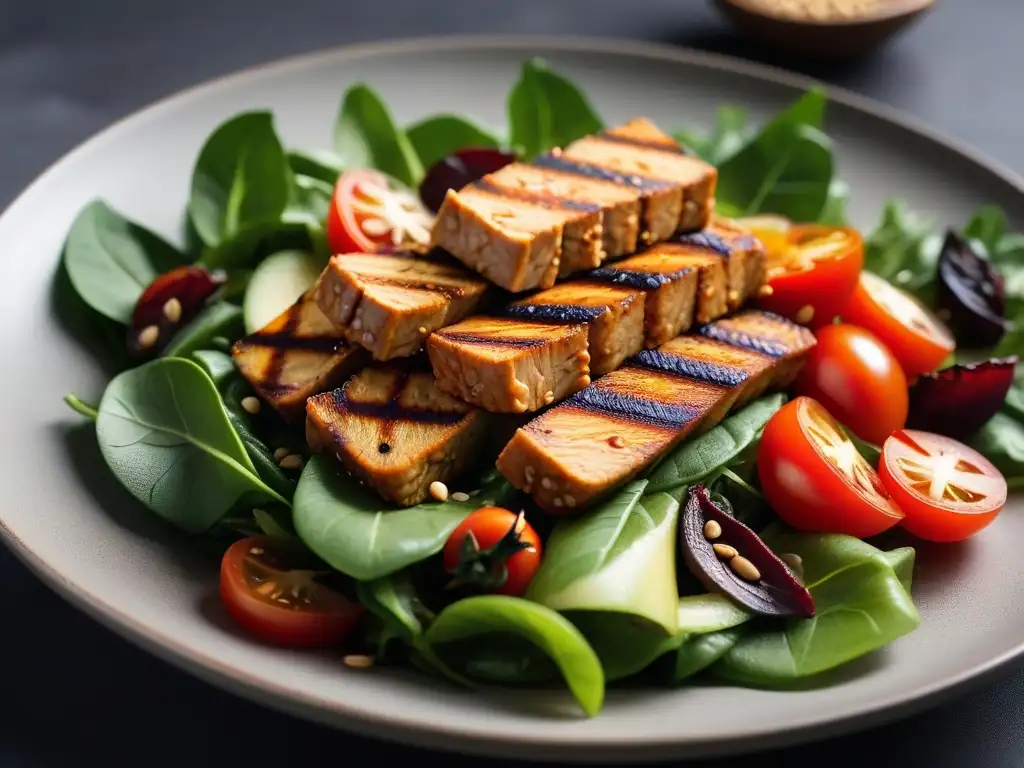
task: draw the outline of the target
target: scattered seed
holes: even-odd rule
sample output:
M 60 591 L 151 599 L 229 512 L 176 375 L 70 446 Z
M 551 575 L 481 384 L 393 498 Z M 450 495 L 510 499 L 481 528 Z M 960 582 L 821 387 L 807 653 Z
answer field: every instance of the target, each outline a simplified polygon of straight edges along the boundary
M 259 556 L 264 554 L 264 549 L 260 547 L 251 547 L 249 551 L 250 555 Z
M 714 552 L 720 557 L 724 559 L 731 559 L 738 556 L 738 551 L 733 547 L 726 544 L 717 543 L 712 546 Z
M 361 669 L 371 668 L 374 664 L 374 660 L 371 656 L 363 654 L 348 654 L 343 659 L 343 663 L 350 668 Z
M 528 465 L 524 469 L 524 476 L 528 483 L 532 483 L 535 478 L 535 467 Z
M 554 392 L 550 390 L 544 394 L 544 404 L 551 404 L 554 399 Z
M 155 325 L 150 325 L 142 329 L 138 336 L 138 344 L 140 348 L 145 349 L 151 348 L 155 345 L 159 338 L 159 328 Z
M 564 503 L 561 497 L 555 497 L 553 501 L 553 505 L 557 508 L 560 508 L 564 506 Z
M 541 480 L 541 485 L 543 489 L 549 490 L 553 489 L 555 486 L 554 482 L 548 477 L 543 477 Z
M 764 298 L 770 297 L 774 293 L 774 289 L 769 284 L 762 284 L 759 288 L 757 293 L 759 297 Z
M 251 415 L 255 415 L 259 413 L 261 409 L 261 402 L 256 396 L 246 396 L 241 401 L 241 405 L 244 410 Z
M 439 481 L 433 481 L 429 487 L 429 493 L 433 499 L 442 502 L 448 499 L 448 489 L 446 485 Z
M 712 540 L 719 538 L 723 532 L 721 526 L 716 520 L 708 520 L 703 529 L 705 538 Z
M 625 440 L 620 436 L 612 436 L 607 442 L 614 448 L 621 448 L 625 446 Z
M 729 563 L 734 572 L 742 578 L 748 581 L 760 581 L 761 575 L 757 568 L 747 559 L 741 556 L 736 556 L 730 559 Z
M 352 329 L 357 331 L 362 328 L 362 322 L 361 317 L 357 317 L 353 319 L 350 325 Z
M 713 298 L 716 293 L 716 290 L 714 286 L 708 286 L 703 293 L 705 298 L 709 299 Z
M 182 306 L 180 300 L 175 297 L 172 297 L 165 303 L 162 309 L 162 313 L 167 320 L 172 323 L 176 323 L 180 321 L 182 314 Z
M 577 503 L 573 495 L 566 494 L 564 498 L 565 503 L 567 507 L 571 508 L 575 508 Z
M 363 335 L 363 343 L 367 345 L 371 345 L 374 341 L 374 337 L 372 333 L 367 330 Z
M 420 326 L 418 329 L 419 334 L 424 335 L 425 335 L 429 332 L 425 326 Z
M 734 304 L 738 302 L 740 298 L 740 292 L 734 289 L 728 291 L 727 297 L 729 302 Z
M 291 470 L 298 470 L 302 468 L 304 463 L 303 457 L 299 454 L 292 453 L 287 455 L 279 461 L 279 465 L 282 469 Z
M 470 497 L 467 493 L 461 492 L 452 493 L 450 497 L 453 501 L 462 502 L 468 501 Z
M 796 314 L 794 318 L 797 323 L 804 325 L 812 321 L 815 313 L 814 307 L 810 305 L 804 305 Z
M 278 447 L 274 452 L 273 457 L 275 461 L 279 462 L 285 457 L 291 453 L 289 449 L 285 447 Z

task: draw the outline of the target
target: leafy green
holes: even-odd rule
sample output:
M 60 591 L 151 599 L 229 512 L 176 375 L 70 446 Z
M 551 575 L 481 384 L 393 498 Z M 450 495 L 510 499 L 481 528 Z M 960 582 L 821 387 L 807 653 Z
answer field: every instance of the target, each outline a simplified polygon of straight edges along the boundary
M 407 135 L 395 122 L 379 94 L 365 84 L 358 84 L 348 89 L 343 97 L 334 129 L 334 147 L 343 165 L 352 168 L 372 167 L 381 170 L 409 186 L 416 186 L 423 177 L 424 169 Z
M 699 437 L 686 441 L 663 460 L 649 477 L 647 492 L 662 491 L 703 481 L 717 470 L 728 465 L 739 457 L 759 440 L 761 432 L 769 419 L 786 402 L 786 396 L 782 393 L 765 396 L 751 403 Z
M 244 230 L 278 221 L 288 201 L 290 170 L 283 149 L 274 129 L 272 113 L 264 111 L 241 113 L 219 126 L 209 137 L 201 150 L 193 170 L 188 214 L 196 233 L 206 246 L 213 247 L 234 238 Z
M 440 551 L 451 533 L 469 513 L 480 507 L 500 503 L 509 486 L 499 475 L 485 484 L 480 495 L 467 501 L 426 502 L 405 509 L 388 509 L 379 497 L 346 475 L 326 457 L 314 456 L 305 467 L 294 496 L 293 519 L 298 535 L 312 551 L 337 570 L 361 581 L 376 579 L 396 572 Z
M 333 186 L 329 183 L 313 176 L 295 174 L 292 180 L 287 208 L 282 215 L 283 222 L 292 223 L 302 223 L 313 232 L 318 232 L 324 229 L 333 193 Z
M 907 553 L 889 556 L 864 542 L 845 535 L 789 533 L 776 528 L 763 533 L 762 538 L 776 552 L 795 553 L 803 559 L 803 580 L 815 600 L 816 616 L 810 619 L 791 619 L 778 629 L 766 628 L 746 633 L 711 670 L 732 681 L 758 686 L 780 686 L 826 671 L 879 648 L 915 629 L 921 620 L 890 560 L 891 556 L 906 578 Z
M 865 241 L 865 268 L 928 303 L 931 301 L 941 243 L 941 239 L 932 231 L 932 222 L 911 212 L 903 201 L 890 199 L 885 205 L 880 223 Z
M 428 118 L 406 128 L 406 132 L 410 142 L 424 168 L 429 169 L 437 162 L 463 148 L 498 148 L 501 142 L 494 136 L 468 120 L 459 116 L 445 114 Z
M 434 617 L 419 599 L 412 576 L 408 571 L 404 570 L 393 574 L 368 581 L 360 581 L 357 585 L 357 594 L 360 603 L 382 620 L 391 637 L 399 638 L 410 645 L 422 635 L 425 625 Z
M 699 594 L 680 598 L 678 612 L 678 632 L 686 634 L 701 634 L 730 628 L 745 623 L 752 615 L 723 594 Z
M 913 547 L 906 546 L 889 551 L 883 553 L 886 560 L 892 568 L 908 596 L 911 595 L 911 590 L 913 578 L 913 571 L 916 555 L 916 553 Z
M 576 86 L 563 76 L 552 71 L 542 59 L 534 58 L 524 63 L 520 77 L 508 95 L 508 115 L 510 144 L 529 160 L 555 147 L 563 147 L 580 138 L 601 130 L 603 124 L 586 97 Z
M 215 337 L 225 337 L 232 341 L 236 340 L 244 334 L 241 309 L 235 305 L 225 302 L 217 302 L 206 307 L 186 325 L 179 329 L 163 352 L 163 356 L 188 358 L 197 350 L 208 348 Z
M 609 681 L 619 680 L 633 675 L 648 667 L 651 663 L 677 647 L 684 638 L 645 618 L 628 612 L 591 610 L 583 611 L 572 610 L 560 612 L 577 627 L 590 644 L 601 662 L 605 677 Z
M 1024 424 L 1005 411 L 998 413 L 983 426 L 977 435 L 972 438 L 971 445 L 993 463 L 1004 475 L 1010 487 L 1024 487 Z
M 345 167 L 340 157 L 328 150 L 317 149 L 315 150 L 292 150 L 287 152 L 287 161 L 294 175 L 314 178 L 329 185 L 333 188 Z
M 715 125 L 711 132 L 705 136 L 696 131 L 680 129 L 673 135 L 679 143 L 693 151 L 708 163 L 718 166 L 742 148 L 752 134 L 748 126 L 748 116 L 746 108 L 727 105 L 718 107 Z
M 171 245 L 145 228 L 126 219 L 101 200 L 95 200 L 84 207 L 71 226 L 64 248 L 63 262 L 75 291 L 89 307 L 108 318 L 124 325 L 129 324 L 136 304 L 143 291 L 158 275 L 186 262 L 185 257 Z
M 745 626 L 737 626 L 726 629 L 690 636 L 683 641 L 676 652 L 672 681 L 678 684 L 715 664 L 737 644 L 747 630 Z
M 98 418 L 98 407 L 84 401 L 77 395 L 73 393 L 69 393 L 64 397 L 64 401 L 72 410 L 94 421 Z
M 849 222 L 847 217 L 846 208 L 849 201 L 850 191 L 849 185 L 840 179 L 834 177 L 829 186 L 825 204 L 818 218 L 819 223 L 831 226 L 847 226 Z
M 467 661 L 462 654 L 445 654 L 445 647 L 467 638 L 479 638 L 479 646 L 487 646 L 496 636 L 509 635 L 517 636 L 537 647 L 557 665 L 569 689 L 587 715 L 594 716 L 601 710 L 604 696 L 604 673 L 599 659 L 582 634 L 566 619 L 557 613 L 536 603 L 508 596 L 490 595 L 470 597 L 454 603 L 440 612 L 423 636 L 423 644 L 447 666 L 464 667 Z M 464 649 L 466 645 L 458 643 L 459 648 Z
M 162 358 L 121 374 L 110 382 L 101 400 L 96 430 L 101 452 L 116 477 L 137 498 L 157 514 L 189 532 L 200 533 L 208 530 L 244 497 L 289 503 L 260 479 L 231 422 L 211 378 L 195 363 L 179 358 Z
M 272 538 L 284 539 L 289 540 L 294 542 L 296 537 L 290 527 L 290 523 L 284 519 L 282 515 L 258 508 L 254 508 L 252 512 L 254 520 L 260 532 Z M 286 508 L 278 508 L 286 510 Z

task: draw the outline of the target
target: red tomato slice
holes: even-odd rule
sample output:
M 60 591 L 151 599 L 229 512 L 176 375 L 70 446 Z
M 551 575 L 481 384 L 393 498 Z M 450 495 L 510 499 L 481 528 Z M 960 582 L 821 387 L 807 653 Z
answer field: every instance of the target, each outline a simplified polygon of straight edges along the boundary
M 220 578 L 220 595 L 227 612 L 247 631 L 267 641 L 284 646 L 301 647 L 332 645 L 342 641 L 362 614 L 363 607 L 316 581 L 310 556 L 299 547 L 265 536 L 254 536 L 235 542 L 225 553 L 222 560 Z
M 848 324 L 825 326 L 816 332 L 817 342 L 797 380 L 796 392 L 817 400 L 837 419 L 861 439 L 880 446 L 891 433 L 905 425 L 909 409 L 909 397 L 906 377 L 892 353 L 867 330 Z
M 883 447 L 879 473 L 884 484 L 906 515 L 902 525 L 911 533 L 923 539 L 939 542 L 959 541 L 972 536 L 992 522 L 1004 506 L 1007 498 L 1007 484 L 1001 473 L 977 451 L 949 437 L 915 430 L 900 430 L 887 439 Z
M 542 551 L 540 538 L 521 513 L 517 514 L 507 509 L 492 506 L 479 509 L 469 515 L 451 534 L 444 547 L 443 558 L 445 570 L 454 576 L 457 583 L 468 584 L 499 594 L 518 596 L 523 595 L 540 566 Z
M 368 169 L 345 171 L 337 181 L 326 224 L 327 238 L 333 253 L 360 252 L 375 252 L 387 247 L 399 247 L 404 245 L 429 246 L 433 216 L 424 206 L 415 193 L 379 171 Z
M 908 294 L 871 272 L 862 270 L 858 284 L 842 314 L 845 320 L 868 330 L 887 346 L 899 362 L 908 379 L 936 369 L 955 348 L 954 338 L 947 328 L 930 312 Z
M 831 322 L 853 292 L 863 263 L 863 244 L 860 234 L 852 228 L 807 224 L 793 225 L 784 230 L 774 217 L 759 225 L 759 219 L 748 219 L 746 224 L 766 247 L 766 288 L 759 301 L 761 307 L 814 329 Z
M 879 534 L 900 522 L 904 515 L 890 497 L 874 468 L 864 459 L 843 429 L 821 404 L 810 398 L 799 396 L 774 414 L 765 427 L 758 452 L 757 469 L 764 493 L 770 505 L 783 520 L 796 529 L 813 532 L 841 533 L 863 538 Z

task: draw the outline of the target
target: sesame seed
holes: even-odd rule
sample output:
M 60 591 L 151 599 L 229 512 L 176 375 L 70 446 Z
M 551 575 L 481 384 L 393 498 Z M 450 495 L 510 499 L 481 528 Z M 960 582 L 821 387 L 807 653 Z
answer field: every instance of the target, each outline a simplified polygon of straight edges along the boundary
M 621 448 L 625 446 L 625 440 L 620 436 L 615 435 L 609 438 L 608 442 L 611 447 L 616 448 Z
M 259 413 L 261 409 L 261 402 L 257 397 L 251 396 L 246 396 L 241 401 L 241 405 L 244 410 L 251 415 L 255 415 Z
M 703 530 L 705 538 L 712 540 L 719 538 L 722 533 L 721 525 L 716 521 L 710 520 L 706 522 Z
M 172 297 L 163 305 L 162 312 L 165 319 L 172 323 L 176 323 L 180 321 L 182 314 L 182 306 L 179 299 Z
M 367 330 L 363 335 L 363 343 L 368 345 L 374 343 L 374 337 L 372 333 Z
M 704 297 L 708 299 L 713 298 L 716 293 L 716 290 L 714 286 L 708 286 L 704 292 Z
M 425 326 L 420 326 L 418 329 L 419 334 L 424 335 L 425 335 L 429 332 Z
M 736 574 L 745 580 L 750 581 L 760 581 L 761 575 L 757 568 L 747 559 L 741 556 L 736 556 L 731 559 L 729 564 Z
M 774 289 L 769 284 L 763 284 L 758 290 L 758 296 L 762 298 L 766 298 L 771 296 L 774 292 Z
M 731 559 L 738 556 L 738 551 L 732 546 L 725 544 L 717 543 L 712 546 L 714 552 L 720 557 L 724 559 Z
M 524 476 L 528 483 L 532 483 L 535 478 L 535 467 L 528 465 L 524 469 Z
M 140 348 L 145 349 L 151 348 L 155 345 L 159 338 L 159 328 L 155 325 L 150 325 L 142 329 L 138 336 L 138 344 Z
M 440 502 L 447 500 L 448 496 L 448 488 L 443 482 L 437 481 L 433 481 L 429 487 L 429 492 L 432 498 Z
M 547 490 L 552 490 L 555 486 L 554 482 L 548 477 L 543 477 L 541 480 L 541 487 Z
M 354 318 L 350 325 L 352 329 L 357 331 L 362 328 L 362 321 L 361 317 L 356 316 L 358 317 Z
M 371 656 L 363 654 L 348 654 L 343 659 L 343 663 L 350 668 L 361 669 L 371 668 L 374 664 L 374 660 Z
M 550 390 L 544 394 L 544 404 L 551 404 L 554 399 L 554 392 Z
M 462 502 L 468 501 L 470 497 L 467 493 L 461 492 L 452 493 L 450 497 L 453 501 Z
M 260 547 L 251 547 L 249 550 L 249 554 L 257 556 L 264 554 L 264 549 Z
M 796 314 L 794 318 L 797 323 L 804 325 L 812 321 L 815 313 L 814 307 L 810 305 L 804 305 Z
M 555 497 L 553 501 L 553 505 L 557 508 L 561 508 L 564 504 L 563 500 L 559 497 Z
M 727 295 L 729 303 L 735 303 L 739 301 L 740 295 L 739 291 L 732 289 L 734 290 L 729 290 Z
M 577 503 L 573 495 L 566 494 L 564 498 L 565 503 L 567 507 L 571 508 L 575 508 Z
M 278 447 L 274 452 L 273 457 L 275 461 L 279 462 L 285 457 L 291 453 L 289 449 L 285 447 Z
M 302 468 L 304 463 L 303 457 L 299 454 L 292 453 L 287 455 L 279 461 L 279 465 L 282 469 L 291 470 L 297 470 Z

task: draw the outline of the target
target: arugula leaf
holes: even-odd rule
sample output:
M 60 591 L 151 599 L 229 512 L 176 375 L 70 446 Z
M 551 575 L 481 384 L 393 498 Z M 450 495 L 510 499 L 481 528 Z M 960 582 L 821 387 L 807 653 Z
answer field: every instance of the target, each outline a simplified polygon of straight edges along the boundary
M 233 238 L 246 228 L 278 221 L 287 204 L 290 171 L 281 143 L 275 133 L 271 112 L 261 111 L 239 114 L 218 127 L 208 139 L 201 150 L 193 170 L 188 210 L 190 220 L 198 236 L 206 246 L 213 247 Z
M 162 358 L 120 374 L 108 384 L 100 404 L 96 428 L 101 453 L 115 476 L 135 497 L 160 516 L 191 533 L 201 533 L 211 529 L 243 496 L 289 504 L 287 500 L 262 481 L 232 424 L 211 378 L 195 363 L 181 358 Z
M 674 138 L 682 145 L 690 149 L 711 165 L 718 166 L 742 148 L 749 139 L 751 131 L 748 125 L 747 109 L 724 104 L 717 109 L 715 126 L 707 136 L 701 136 L 698 132 L 682 129 L 675 131 Z
M 424 168 L 429 169 L 437 162 L 463 148 L 496 148 L 500 146 L 499 140 L 488 132 L 462 117 L 445 114 L 428 118 L 406 128 L 406 132 L 410 142 Z
M 343 97 L 334 129 L 334 147 L 343 165 L 352 168 L 372 167 L 390 175 L 409 186 L 416 187 L 424 175 L 424 168 L 407 135 L 395 122 L 390 112 L 379 94 L 365 84 L 358 84 L 348 89 Z
M 539 604 L 518 598 L 498 595 L 469 597 L 454 603 L 443 610 L 425 632 L 420 647 L 427 647 L 433 656 L 454 673 L 452 677 L 459 680 L 472 660 L 472 653 L 467 653 L 467 644 L 458 641 L 486 638 L 486 643 L 480 642 L 481 646 L 491 644 L 496 637 L 514 636 L 534 646 L 556 664 L 570 690 L 586 714 L 592 717 L 599 712 L 603 704 L 605 677 L 599 659 L 585 638 L 573 624 L 557 613 Z
M 562 147 L 584 136 L 595 133 L 602 129 L 603 124 L 584 94 L 569 80 L 551 70 L 543 59 L 535 58 L 524 63 L 520 78 L 511 90 L 508 99 L 509 136 L 511 145 L 529 160 L 555 147 Z
M 761 431 L 769 419 L 786 401 L 786 396 L 780 393 L 762 397 L 727 418 L 717 426 L 696 438 L 685 442 L 666 457 L 649 477 L 647 492 L 666 491 L 681 486 L 700 482 L 738 458 L 760 438 Z
M 91 308 L 105 317 L 124 325 L 129 324 L 135 305 L 145 288 L 160 274 L 187 262 L 184 255 L 157 235 L 122 216 L 101 200 L 95 200 L 82 209 L 71 226 L 64 248 L 63 263 L 75 292 Z

